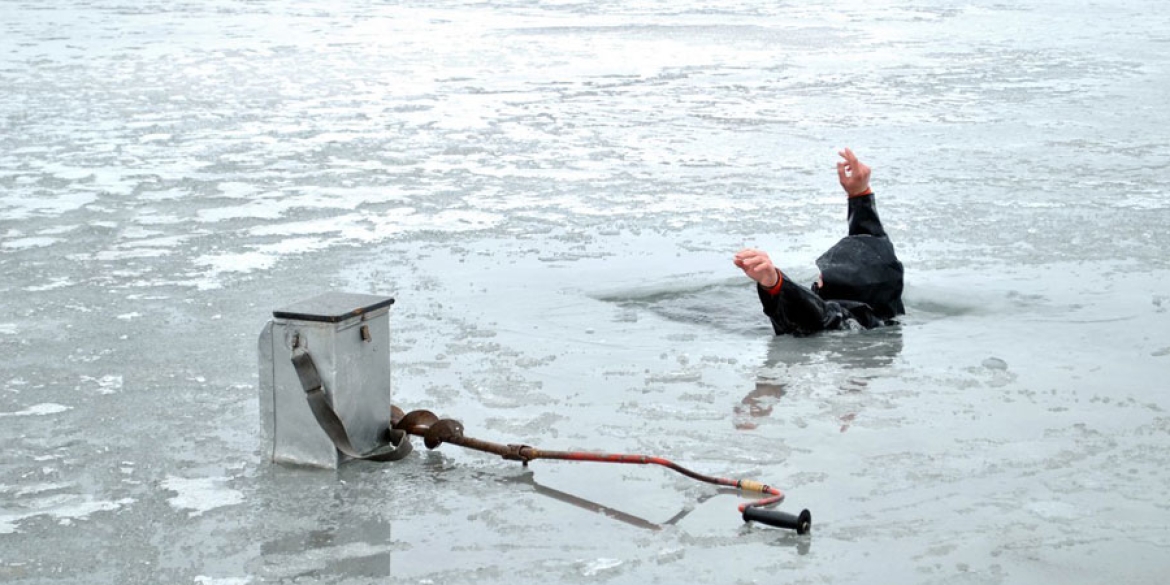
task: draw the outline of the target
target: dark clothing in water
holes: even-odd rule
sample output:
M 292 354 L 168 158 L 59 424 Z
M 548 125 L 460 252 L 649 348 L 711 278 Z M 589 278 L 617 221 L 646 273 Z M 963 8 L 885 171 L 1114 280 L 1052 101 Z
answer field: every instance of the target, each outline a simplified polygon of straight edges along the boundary
M 894 248 L 880 222 L 872 194 L 848 198 L 848 219 L 849 235 L 841 240 L 817 260 L 823 286 L 818 287 L 814 284 L 811 290 L 793 282 L 781 272 L 779 290 L 757 287 L 763 311 L 770 319 L 776 334 L 806 335 L 825 330 L 871 328 L 893 323 L 894 317 L 905 313 L 901 298 L 903 287 L 903 267 L 896 257 Z

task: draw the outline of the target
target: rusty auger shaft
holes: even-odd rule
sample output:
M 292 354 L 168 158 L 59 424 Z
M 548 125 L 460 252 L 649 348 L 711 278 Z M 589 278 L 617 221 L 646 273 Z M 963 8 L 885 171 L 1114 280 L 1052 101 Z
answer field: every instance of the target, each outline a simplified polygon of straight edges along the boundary
M 524 445 L 495 443 L 464 436 L 462 423 L 452 419 L 441 419 L 429 410 L 416 410 L 406 413 L 397 407 L 392 408 L 391 427 L 422 438 L 426 447 L 433 450 L 445 442 L 483 452 L 495 454 L 507 460 L 519 461 L 526 466 L 530 460 L 540 459 L 650 465 L 659 465 L 698 481 L 768 495 L 754 501 L 741 504 L 738 509 L 745 521 L 754 521 L 794 530 L 799 534 L 806 534 L 811 527 L 811 515 L 807 509 L 797 515 L 763 508 L 781 502 L 785 497 L 782 491 L 757 481 L 729 479 L 700 474 L 664 458 L 642 455 L 598 453 L 575 451 L 547 451 Z

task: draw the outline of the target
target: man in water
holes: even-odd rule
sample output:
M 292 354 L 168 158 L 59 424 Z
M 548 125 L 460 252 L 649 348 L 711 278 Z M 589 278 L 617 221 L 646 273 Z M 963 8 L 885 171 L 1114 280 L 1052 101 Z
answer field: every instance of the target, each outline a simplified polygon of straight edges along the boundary
M 820 273 L 811 290 L 793 282 L 773 264 L 767 253 L 757 249 L 743 249 L 735 255 L 734 263 L 756 282 L 759 298 L 776 334 L 808 335 L 823 330 L 870 328 L 892 323 L 895 316 L 905 313 L 901 298 L 903 287 L 903 267 L 895 255 L 894 248 L 880 222 L 875 205 L 874 195 L 869 185 L 871 170 L 847 148 L 838 154 L 844 159 L 837 163 L 838 178 L 848 197 L 848 222 L 849 234 L 816 260 Z

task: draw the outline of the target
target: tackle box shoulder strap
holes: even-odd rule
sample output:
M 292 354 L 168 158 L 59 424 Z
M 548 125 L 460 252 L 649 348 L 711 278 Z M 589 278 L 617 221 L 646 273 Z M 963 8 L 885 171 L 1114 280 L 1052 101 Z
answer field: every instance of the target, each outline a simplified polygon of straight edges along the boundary
M 292 362 L 305 393 L 309 405 L 317 421 L 339 451 L 350 458 L 377 461 L 394 461 L 404 458 L 413 450 L 405 431 L 396 429 L 387 429 L 387 441 L 363 453 L 354 448 L 342 421 L 329 403 L 322 381 L 310 355 L 301 348 L 293 351 Z

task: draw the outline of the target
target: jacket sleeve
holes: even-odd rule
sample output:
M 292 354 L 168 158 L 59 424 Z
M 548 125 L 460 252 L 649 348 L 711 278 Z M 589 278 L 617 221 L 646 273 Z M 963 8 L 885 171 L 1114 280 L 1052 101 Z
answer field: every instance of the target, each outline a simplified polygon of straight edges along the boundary
M 828 321 L 832 320 L 828 306 L 823 300 L 810 290 L 794 282 L 781 272 L 780 275 L 782 280 L 779 292 L 773 296 L 767 289 L 757 285 L 757 290 L 764 312 L 770 319 L 776 335 L 788 334 L 805 335 L 824 330 Z
M 848 219 L 849 235 L 869 235 L 879 237 L 886 237 L 886 233 L 882 226 L 876 209 L 875 196 L 872 193 L 865 195 L 848 198 Z

